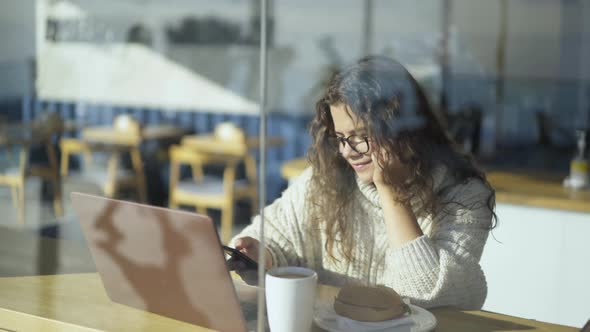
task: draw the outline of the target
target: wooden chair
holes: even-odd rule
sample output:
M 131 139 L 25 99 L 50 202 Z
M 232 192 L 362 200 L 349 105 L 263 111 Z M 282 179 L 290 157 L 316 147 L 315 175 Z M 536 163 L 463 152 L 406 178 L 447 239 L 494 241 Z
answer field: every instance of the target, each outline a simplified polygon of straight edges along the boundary
M 18 219 L 19 223 L 24 223 L 24 200 L 25 182 L 28 159 L 28 153 L 29 149 L 28 146 L 23 146 L 18 153 L 18 166 L 15 168 L 9 168 L 1 172 L 0 173 L 0 186 L 9 186 L 11 189 L 12 201 L 14 206 L 17 211 Z
M 55 215 L 59 217 L 63 214 L 62 205 L 61 183 L 58 168 L 57 155 L 52 140 L 54 136 L 60 134 L 63 129 L 63 121 L 61 117 L 58 113 L 50 112 L 52 113 L 44 113 L 38 118 L 34 120 L 31 126 L 28 126 L 18 129 L 29 134 L 28 139 L 25 134 L 15 142 L 16 145 L 20 145 L 20 150 L 18 154 L 18 166 L 10 168 L 0 173 L 0 185 L 5 185 L 11 187 L 11 191 L 13 203 L 18 212 L 18 218 L 19 222 L 24 223 L 24 214 L 25 210 L 24 203 L 25 182 L 27 177 L 39 177 L 52 183 L 53 191 L 53 206 Z M 45 147 L 48 159 L 48 164 L 44 165 L 28 164 L 29 154 L 31 145 L 41 145 Z
M 252 212 L 256 210 L 258 204 L 256 166 L 255 161 L 247 152 L 244 132 L 233 124 L 225 123 L 216 127 L 211 144 L 217 144 L 219 153 L 203 152 L 196 148 L 187 145 L 175 146 L 171 147 L 170 152 L 171 167 L 170 174 L 170 191 L 169 204 L 171 208 L 176 208 L 180 205 L 194 206 L 199 213 L 206 213 L 206 208 L 214 208 L 221 209 L 221 239 L 225 243 L 230 240 L 233 226 L 234 206 L 236 201 L 242 199 L 248 199 L 252 207 Z M 223 173 L 222 177 L 204 174 L 204 166 L 212 164 L 223 165 Z M 189 165 L 192 169 L 192 179 L 182 180 L 180 176 L 180 165 Z M 236 173 L 239 163 L 244 163 L 246 174 L 246 179 L 236 179 Z
M 140 144 L 142 139 L 141 128 L 138 122 L 128 115 L 120 115 L 115 118 L 112 130 L 107 130 L 103 132 L 94 133 L 91 142 L 85 139 L 65 138 L 61 140 L 60 145 L 62 153 L 60 171 L 63 178 L 69 176 L 69 158 L 73 155 L 83 155 L 84 170 L 79 176 L 101 186 L 103 193 L 108 197 L 116 197 L 120 190 L 126 188 L 135 188 L 140 202 L 147 202 L 147 193 L 144 173 L 140 150 Z M 108 156 L 108 165 L 101 167 L 94 164 L 93 154 L 98 151 L 106 152 Z M 123 152 L 128 152 L 131 158 L 133 171 L 121 169 L 119 163 Z
M 30 164 L 28 168 L 27 176 L 34 176 L 39 177 L 52 183 L 53 193 L 53 205 L 56 217 L 63 215 L 62 204 L 62 191 L 61 180 L 59 172 L 59 166 L 57 157 L 56 144 L 57 140 L 63 132 L 64 128 L 64 122 L 62 117 L 57 112 L 47 112 L 38 117 L 33 123 L 33 130 L 39 134 L 42 138 L 42 144 L 45 148 L 48 160 L 48 165 L 42 165 Z

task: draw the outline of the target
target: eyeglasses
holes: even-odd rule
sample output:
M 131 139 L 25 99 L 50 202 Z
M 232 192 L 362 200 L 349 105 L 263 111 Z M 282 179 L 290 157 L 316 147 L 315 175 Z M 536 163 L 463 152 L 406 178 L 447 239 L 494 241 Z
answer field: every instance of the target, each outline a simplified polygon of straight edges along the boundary
M 352 150 L 360 154 L 366 154 L 369 150 L 369 140 L 367 136 L 351 135 L 347 137 L 335 136 L 330 136 L 329 139 L 336 150 L 340 148 L 340 145 L 343 149 L 346 145 L 346 142 L 350 146 Z

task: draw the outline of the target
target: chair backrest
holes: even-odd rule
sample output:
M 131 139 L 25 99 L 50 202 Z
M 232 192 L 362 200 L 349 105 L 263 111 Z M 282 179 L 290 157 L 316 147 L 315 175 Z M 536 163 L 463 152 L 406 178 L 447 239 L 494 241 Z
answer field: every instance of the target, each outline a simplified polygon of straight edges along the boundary
M 134 144 L 139 144 L 142 139 L 142 128 L 139 122 L 131 116 L 126 114 L 115 116 L 113 124 L 116 134 L 121 140 L 127 141 Z
M 115 117 L 113 125 L 116 131 L 119 132 L 139 136 L 141 135 L 141 126 L 138 121 L 133 118 L 132 116 L 124 114 L 125 115 L 119 115 Z
M 215 127 L 214 134 L 215 137 L 227 144 L 228 148 L 233 148 L 236 155 L 243 156 L 246 170 L 246 175 L 252 185 L 256 185 L 257 179 L 256 163 L 253 157 L 248 152 L 247 139 L 244 131 L 233 123 L 229 122 L 224 122 L 219 124 Z
M 214 136 L 216 140 L 220 143 L 219 150 L 231 154 L 240 155 L 244 155 L 247 153 L 246 136 L 243 130 L 237 126 L 233 123 L 229 122 L 224 122 L 217 125 L 214 130 Z
M 246 134 L 241 128 L 230 122 L 223 122 L 216 126 L 214 134 L 217 138 L 222 140 L 230 145 L 233 145 L 234 150 L 239 152 L 235 153 L 243 157 L 246 169 L 246 175 L 250 182 L 255 185 L 257 181 L 257 177 L 256 162 L 253 156 L 248 153 L 248 148 Z
M 55 112 L 44 112 L 39 115 L 33 122 L 33 128 L 37 130 L 42 135 L 52 135 L 63 131 L 64 123 L 63 119 L 59 113 Z
M 197 182 L 202 181 L 204 174 L 204 166 L 211 163 L 216 164 L 224 164 L 223 179 L 225 195 L 232 195 L 235 178 L 236 167 L 239 159 L 233 157 L 228 159 L 221 157 L 198 152 L 190 147 L 173 145 L 170 149 L 170 161 L 171 165 L 170 172 L 170 192 L 174 191 L 180 179 L 180 165 L 190 165 L 192 169 L 193 180 Z
M 173 165 L 184 165 L 182 164 L 190 165 L 201 164 L 201 157 L 199 153 L 187 147 L 180 146 L 176 145 L 170 146 L 170 160 Z
M 190 165 L 192 169 L 193 174 L 193 178 L 198 179 L 203 179 L 203 167 L 201 157 L 197 152 L 186 147 L 176 145 L 170 146 L 169 154 L 171 166 L 170 169 L 170 191 L 173 191 L 176 187 L 176 185 L 180 179 L 180 165 Z
M 229 122 L 224 122 L 217 125 L 214 130 L 214 135 L 215 137 L 224 141 L 228 141 L 245 142 L 245 135 L 244 131 L 233 123 Z

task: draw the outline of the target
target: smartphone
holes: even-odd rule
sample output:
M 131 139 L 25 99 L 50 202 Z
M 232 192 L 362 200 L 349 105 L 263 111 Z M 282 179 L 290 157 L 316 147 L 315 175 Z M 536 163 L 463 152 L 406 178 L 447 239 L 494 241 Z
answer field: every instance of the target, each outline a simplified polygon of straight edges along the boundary
M 249 257 L 243 253 L 236 249 L 224 245 L 222 246 L 224 251 L 224 252 L 231 256 L 230 260 L 235 260 L 243 262 L 246 266 L 246 269 L 258 269 L 258 265 L 256 261 L 253 260 Z

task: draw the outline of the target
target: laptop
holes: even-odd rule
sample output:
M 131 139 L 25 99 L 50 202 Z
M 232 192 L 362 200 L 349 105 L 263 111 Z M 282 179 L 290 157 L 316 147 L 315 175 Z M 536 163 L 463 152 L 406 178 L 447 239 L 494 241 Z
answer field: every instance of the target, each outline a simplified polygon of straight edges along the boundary
M 252 326 L 250 316 L 248 325 L 240 304 L 256 302 L 256 291 L 244 295 L 250 299 L 239 299 L 228 269 L 216 228 L 208 216 L 182 211 L 150 206 L 79 193 L 72 193 L 71 198 L 85 237 L 107 295 L 112 301 L 186 322 L 220 331 L 247 331 L 247 326 Z M 255 315 L 255 309 L 250 308 L 248 316 Z

